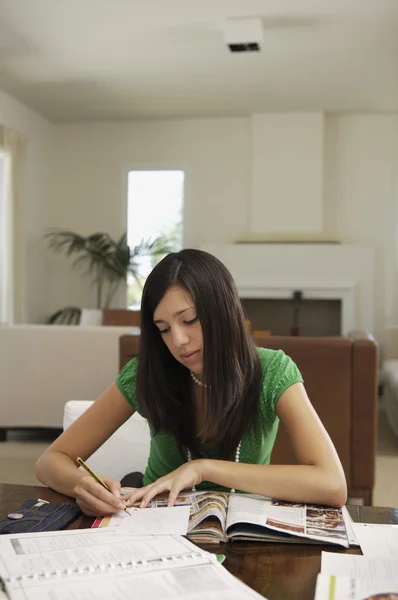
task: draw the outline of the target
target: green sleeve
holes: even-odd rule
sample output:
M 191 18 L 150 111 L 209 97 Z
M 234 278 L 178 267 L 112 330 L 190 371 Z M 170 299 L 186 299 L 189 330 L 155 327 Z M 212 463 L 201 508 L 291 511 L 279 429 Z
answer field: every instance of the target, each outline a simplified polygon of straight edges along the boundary
M 263 382 L 263 392 L 269 407 L 275 414 L 275 407 L 280 397 L 286 389 L 295 383 L 299 382 L 303 382 L 303 378 L 295 362 L 281 350 L 276 350 L 263 349 L 262 356 L 260 354 L 260 359 L 262 364 L 264 377 Z
M 132 407 L 135 411 L 140 412 L 136 394 L 136 380 L 137 362 L 137 358 L 132 358 L 123 368 L 117 376 L 116 383 L 119 389 L 128 402 Z

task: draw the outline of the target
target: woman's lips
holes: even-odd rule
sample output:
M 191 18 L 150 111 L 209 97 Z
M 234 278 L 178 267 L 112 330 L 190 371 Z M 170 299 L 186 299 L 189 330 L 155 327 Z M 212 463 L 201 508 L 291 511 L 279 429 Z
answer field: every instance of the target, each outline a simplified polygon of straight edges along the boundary
M 187 353 L 180 355 L 184 362 L 190 362 L 194 361 L 197 356 L 199 352 L 199 350 L 198 350 L 191 353 Z

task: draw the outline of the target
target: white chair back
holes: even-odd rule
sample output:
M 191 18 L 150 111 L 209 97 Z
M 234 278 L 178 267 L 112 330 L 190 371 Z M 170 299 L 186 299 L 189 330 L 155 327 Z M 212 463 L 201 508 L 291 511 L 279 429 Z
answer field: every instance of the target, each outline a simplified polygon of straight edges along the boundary
M 150 437 L 148 422 L 136 412 L 132 417 L 125 423 L 87 460 L 87 464 L 100 476 L 107 476 L 119 480 L 128 473 L 138 471 L 144 473 L 149 455 Z M 72 400 L 66 403 L 64 408 L 63 429 L 67 429 L 94 401 Z

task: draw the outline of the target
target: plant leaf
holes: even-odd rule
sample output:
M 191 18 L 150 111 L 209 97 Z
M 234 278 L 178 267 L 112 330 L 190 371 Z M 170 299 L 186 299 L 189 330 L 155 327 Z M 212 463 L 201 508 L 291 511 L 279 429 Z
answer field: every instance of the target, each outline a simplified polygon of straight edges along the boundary
M 67 307 L 57 311 L 50 316 L 47 321 L 48 324 L 79 324 L 81 316 L 81 308 L 77 307 Z
M 169 253 L 172 249 L 172 245 L 165 236 L 160 236 L 154 239 L 142 239 L 139 244 L 130 248 L 127 243 L 127 232 L 122 233 L 118 240 L 114 241 L 108 233 L 97 232 L 86 237 L 68 230 L 54 229 L 45 234 L 49 249 L 57 253 L 62 253 L 73 258 L 72 266 L 90 276 L 92 284 L 97 287 L 97 303 L 102 304 L 102 298 L 105 297 L 105 305 L 109 304 L 117 289 L 118 285 L 127 278 L 127 274 L 131 273 L 139 283 L 139 266 L 138 259 L 144 256 L 160 255 Z

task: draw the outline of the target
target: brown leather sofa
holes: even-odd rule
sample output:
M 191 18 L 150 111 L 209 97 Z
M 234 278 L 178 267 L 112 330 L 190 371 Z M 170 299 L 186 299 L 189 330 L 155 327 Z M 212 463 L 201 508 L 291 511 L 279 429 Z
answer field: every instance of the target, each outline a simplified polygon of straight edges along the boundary
M 346 337 L 327 338 L 323 337 L 283 337 L 277 336 L 255 337 L 257 346 L 275 349 L 281 349 L 295 361 L 302 373 L 307 392 L 315 408 L 335 445 L 343 465 L 348 484 L 349 498 L 363 498 L 364 504 L 371 505 L 375 476 L 375 462 L 377 427 L 377 345 L 373 337 L 362 332 L 353 332 Z M 296 461 L 285 432 L 281 424 L 272 456 L 273 464 L 292 464 Z M 139 336 L 124 335 L 119 338 L 119 348 L 120 368 L 133 356 L 139 353 Z

